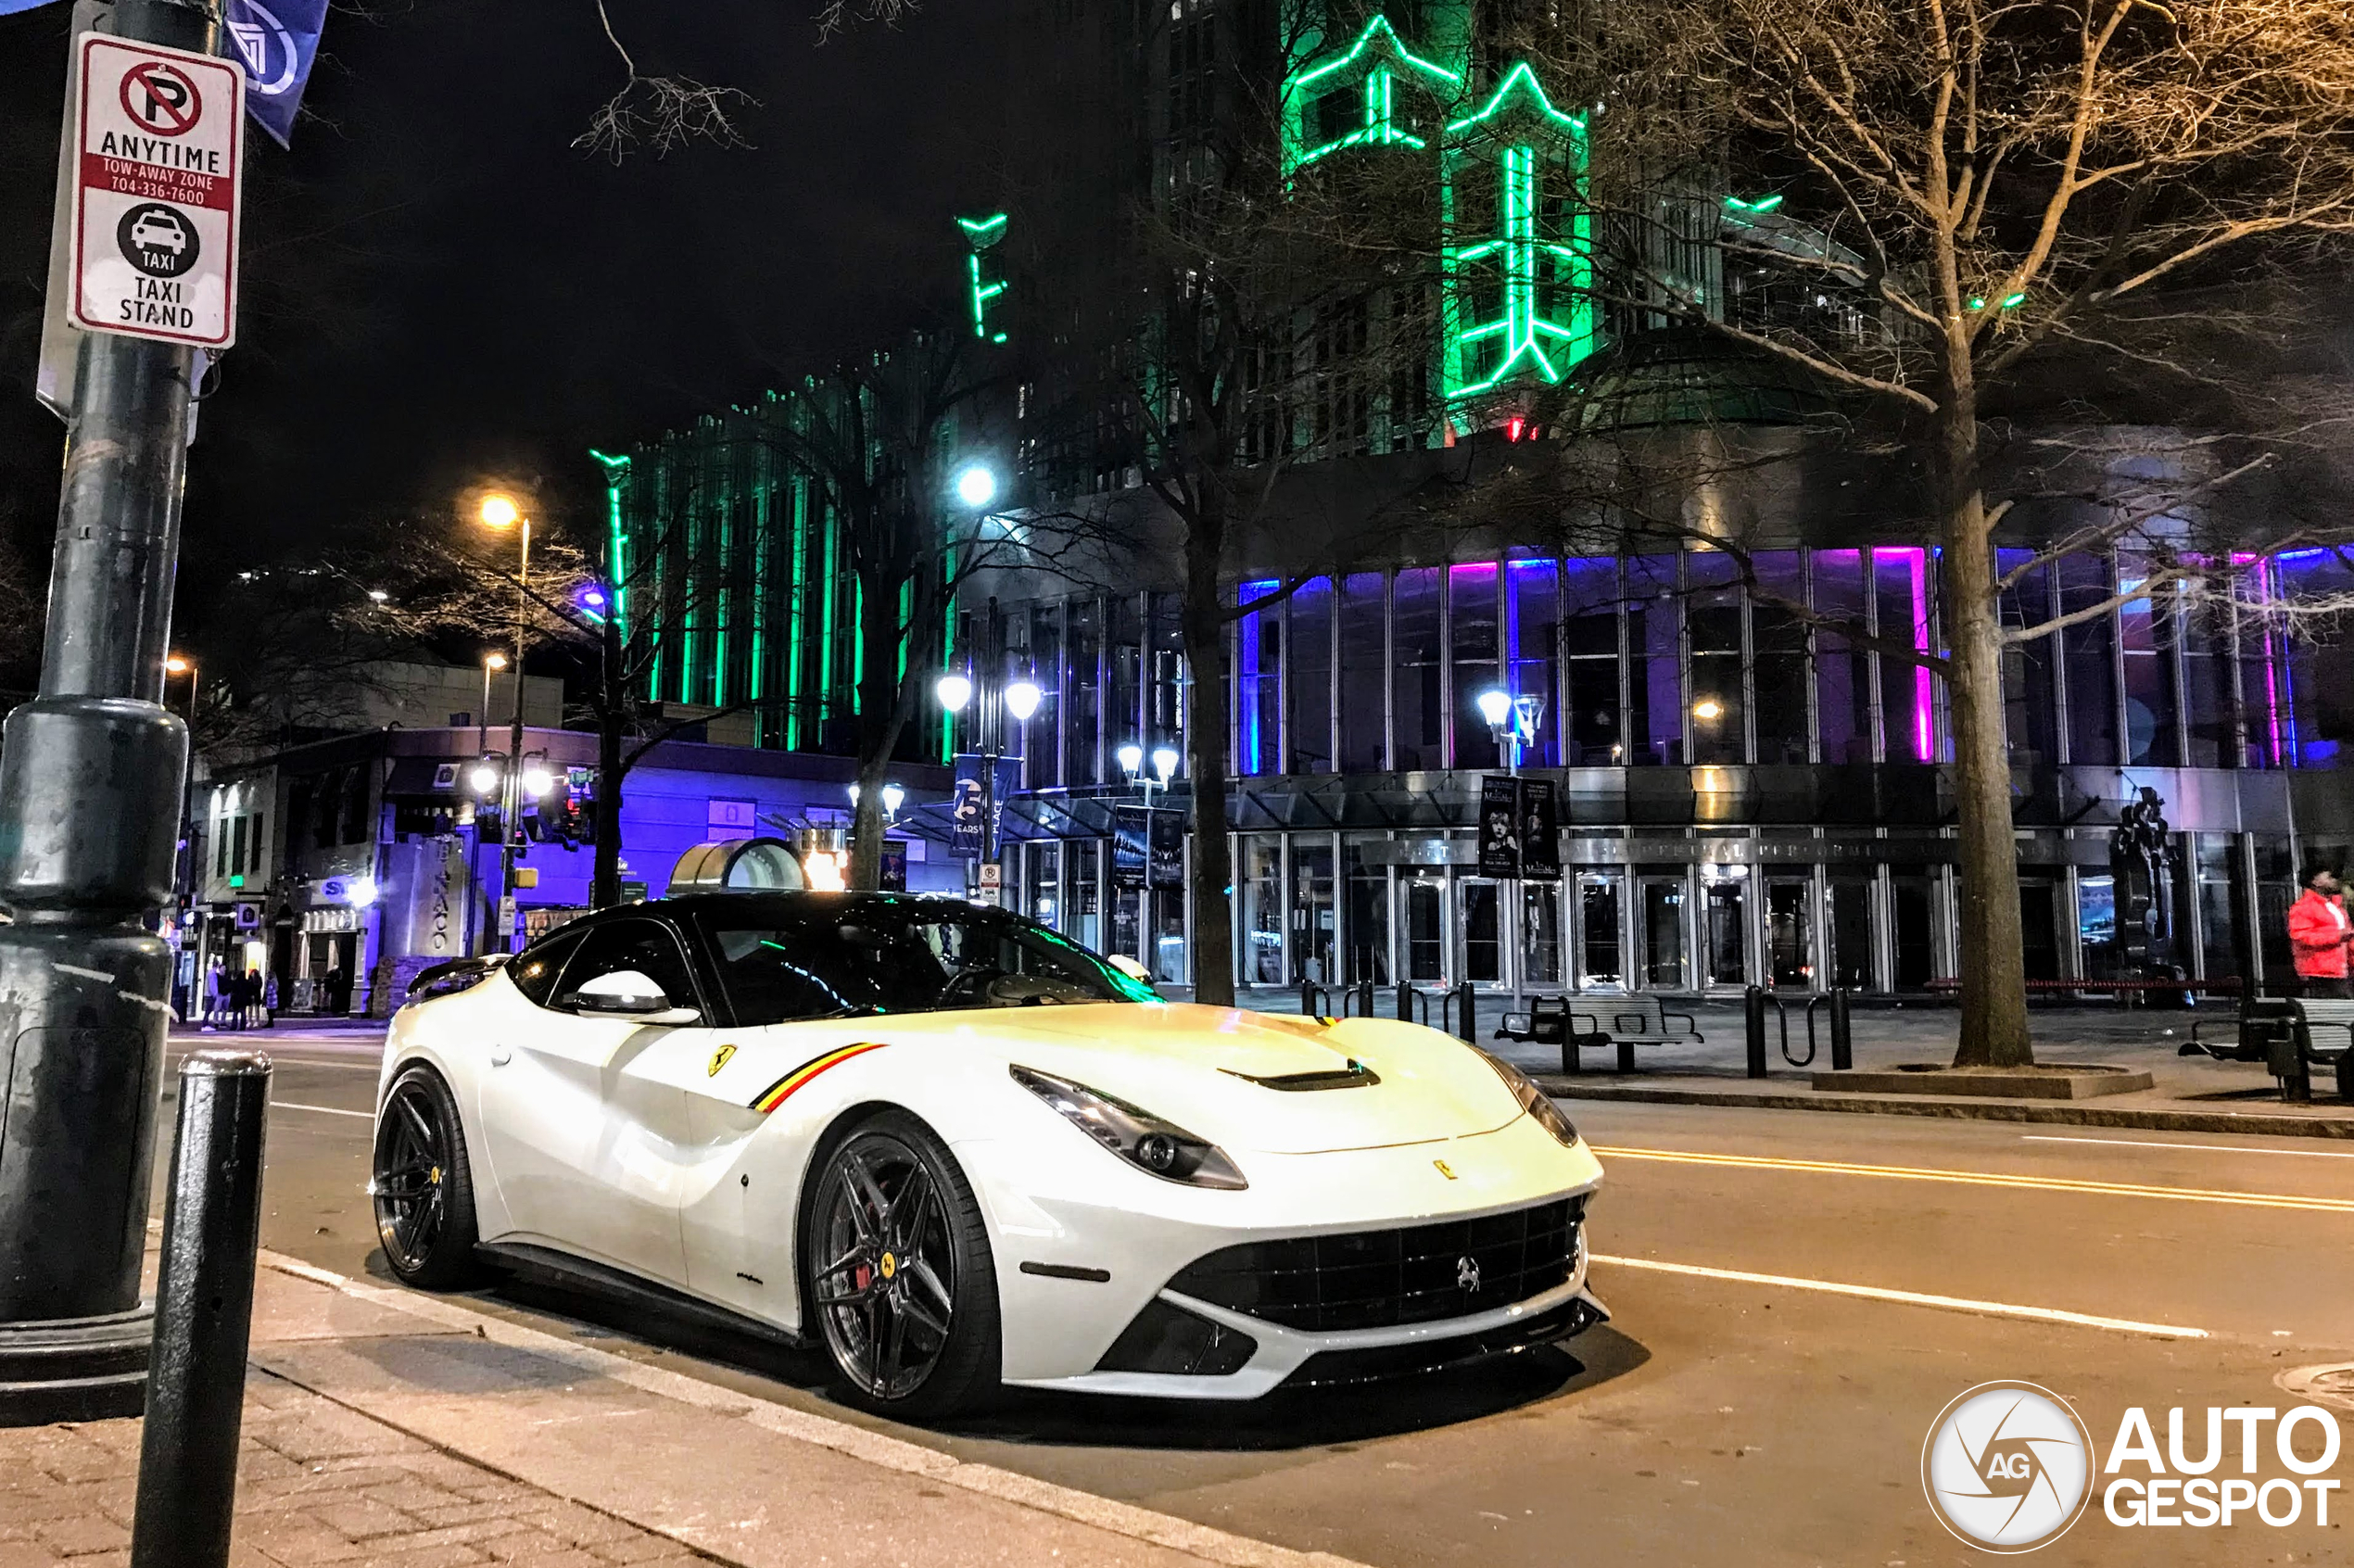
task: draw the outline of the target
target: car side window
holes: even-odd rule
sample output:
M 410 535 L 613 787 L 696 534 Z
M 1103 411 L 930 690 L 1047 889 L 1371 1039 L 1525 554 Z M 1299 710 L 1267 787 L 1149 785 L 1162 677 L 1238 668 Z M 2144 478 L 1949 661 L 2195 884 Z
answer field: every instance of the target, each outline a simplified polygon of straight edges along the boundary
M 583 929 L 556 932 L 531 946 L 514 959 L 509 972 L 514 985 L 535 1005 L 545 1008 L 552 1005 L 559 977 L 564 965 L 588 933 Z
M 674 1005 L 699 1006 L 698 992 L 692 973 L 676 935 L 665 926 L 652 919 L 636 918 L 613 921 L 594 927 L 565 966 L 556 995 L 558 1001 L 601 976 L 633 970 L 653 980 Z

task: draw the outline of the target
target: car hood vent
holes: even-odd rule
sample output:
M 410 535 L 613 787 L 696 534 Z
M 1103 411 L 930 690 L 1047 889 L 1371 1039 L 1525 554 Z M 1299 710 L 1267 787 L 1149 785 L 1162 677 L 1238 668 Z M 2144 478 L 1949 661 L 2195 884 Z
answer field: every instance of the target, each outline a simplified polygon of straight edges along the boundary
M 1243 1073 L 1232 1069 L 1220 1069 L 1221 1072 L 1272 1090 L 1289 1093 L 1310 1092 L 1375 1086 L 1382 1081 L 1373 1069 L 1352 1057 L 1343 1069 L 1264 1076 Z

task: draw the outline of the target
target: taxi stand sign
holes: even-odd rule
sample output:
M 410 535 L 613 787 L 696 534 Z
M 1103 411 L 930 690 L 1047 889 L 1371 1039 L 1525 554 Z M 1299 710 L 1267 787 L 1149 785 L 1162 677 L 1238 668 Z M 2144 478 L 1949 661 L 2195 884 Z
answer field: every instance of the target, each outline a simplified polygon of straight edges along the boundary
M 76 328 L 218 349 L 234 342 L 245 75 L 238 62 L 89 32 L 78 38 L 78 117 L 72 196 L 70 321 Z

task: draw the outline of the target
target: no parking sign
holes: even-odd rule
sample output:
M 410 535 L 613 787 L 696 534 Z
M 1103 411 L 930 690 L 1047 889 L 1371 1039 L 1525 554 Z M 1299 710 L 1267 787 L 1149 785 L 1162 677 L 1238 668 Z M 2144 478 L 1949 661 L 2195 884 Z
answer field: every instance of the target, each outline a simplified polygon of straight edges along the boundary
M 220 348 L 233 343 L 244 74 L 236 62 L 90 32 L 78 39 L 79 154 L 74 178 L 69 320 L 82 329 Z

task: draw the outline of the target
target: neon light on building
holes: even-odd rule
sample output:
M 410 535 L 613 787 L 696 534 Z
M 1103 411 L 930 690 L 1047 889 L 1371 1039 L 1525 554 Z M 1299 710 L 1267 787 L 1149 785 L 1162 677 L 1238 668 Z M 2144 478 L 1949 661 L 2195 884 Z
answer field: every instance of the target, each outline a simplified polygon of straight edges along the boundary
M 1404 82 L 1436 111 L 1424 123 L 1437 128 L 1446 329 L 1441 382 L 1449 401 L 1476 397 L 1512 382 L 1558 383 L 1571 366 L 1599 348 L 1599 316 L 1593 305 L 1592 219 L 1582 198 L 1588 153 L 1584 120 L 1555 108 L 1527 62 L 1515 63 L 1475 107 L 1471 106 L 1468 50 L 1452 66 L 1410 49 L 1386 17 L 1375 15 L 1347 48 L 1297 73 L 1283 85 L 1284 163 L 1287 177 L 1346 149 L 1374 145 L 1430 151 L 1430 142 L 1401 111 L 1398 86 Z M 1350 85 L 1358 86 L 1359 123 L 1345 132 L 1310 124 L 1319 107 Z M 1493 219 L 1465 210 L 1462 193 L 1474 175 L 1493 173 L 1498 191 Z M 1556 185 L 1557 200 L 1547 200 L 1549 175 Z
M 990 321 L 991 307 L 1008 286 L 997 269 L 984 267 L 983 255 L 1003 240 L 1009 224 L 1008 215 L 1003 211 L 980 219 L 956 218 L 956 221 L 968 243 L 967 265 L 970 315 L 975 337 L 1002 345 L 1008 340 L 1006 332 L 993 329 Z

